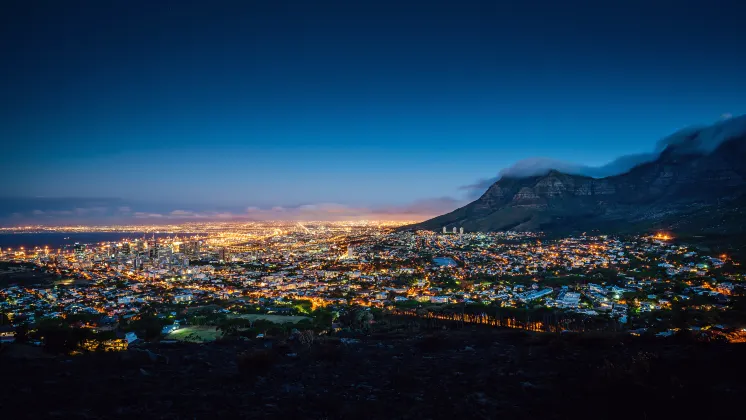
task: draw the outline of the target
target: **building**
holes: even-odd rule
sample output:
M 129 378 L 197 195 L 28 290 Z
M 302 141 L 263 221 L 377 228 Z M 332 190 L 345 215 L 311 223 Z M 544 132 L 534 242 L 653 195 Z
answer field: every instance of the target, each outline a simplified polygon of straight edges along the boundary
M 2 325 L 0 328 L 0 343 L 11 343 L 15 341 L 15 329 L 10 325 Z
M 580 297 L 581 297 L 580 293 L 572 292 L 564 292 L 557 300 L 557 302 L 560 306 L 570 308 L 575 308 L 579 306 Z
M 193 299 L 193 295 L 190 293 L 184 293 L 186 294 L 175 295 L 173 299 L 175 303 L 184 303 L 189 302 Z
M 148 249 L 149 247 L 149 255 L 150 259 L 154 259 L 158 258 L 158 244 L 156 243 L 150 243 Z
M 527 293 L 523 296 L 523 300 L 527 302 L 530 301 L 542 298 L 543 297 L 550 295 L 553 291 L 554 290 L 550 288 L 546 288 L 542 290 L 532 291 L 528 293 Z
M 81 244 L 76 242 L 73 247 L 75 255 L 79 257 L 82 257 L 85 253 L 86 249 L 86 245 L 85 244 Z
M 446 234 L 447 232 L 447 227 L 445 226 L 443 226 L 443 234 Z
M 135 332 L 127 332 L 125 335 L 125 339 L 127 342 L 127 344 L 130 344 L 139 339 Z
M 455 227 L 454 226 L 452 230 L 453 234 L 456 234 L 457 232 L 457 228 Z

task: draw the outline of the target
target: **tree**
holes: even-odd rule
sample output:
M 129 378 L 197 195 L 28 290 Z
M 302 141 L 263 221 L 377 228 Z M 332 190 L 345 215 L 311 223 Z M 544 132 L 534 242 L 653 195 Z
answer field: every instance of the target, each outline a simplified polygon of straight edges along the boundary
M 261 331 L 265 334 L 271 329 L 275 327 L 275 323 L 272 322 L 267 320 L 262 319 L 258 319 L 254 321 L 253 326 L 256 330 Z
M 324 308 L 320 308 L 313 312 L 313 324 L 316 329 L 326 330 L 331 328 L 332 324 L 337 317 L 338 319 L 338 313 L 329 310 Z
M 145 340 L 151 340 L 161 336 L 162 329 L 166 322 L 166 321 L 155 316 L 144 316 L 140 319 L 133 322 L 127 329 L 133 331 L 139 332 Z
M 15 330 L 15 341 L 18 343 L 25 343 L 28 341 L 29 337 L 29 328 L 28 324 L 24 322 L 16 327 Z
M 52 352 L 68 352 L 77 349 L 84 340 L 92 337 L 93 334 L 91 330 L 86 328 L 74 328 L 60 323 L 48 322 L 43 322 L 37 328 L 37 332 L 43 340 L 45 349 Z
M 369 310 L 362 308 L 352 308 L 347 311 L 341 319 L 344 324 L 352 328 L 366 329 L 370 326 L 370 322 L 374 319 L 373 315 Z

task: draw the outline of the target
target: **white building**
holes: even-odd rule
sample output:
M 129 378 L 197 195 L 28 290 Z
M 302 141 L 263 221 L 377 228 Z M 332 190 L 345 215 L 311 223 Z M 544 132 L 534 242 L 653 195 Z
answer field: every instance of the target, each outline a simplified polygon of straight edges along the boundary
M 561 306 L 573 308 L 578 307 L 581 295 L 575 292 L 565 292 L 558 300 L 558 302 Z
M 175 295 L 174 298 L 174 302 L 177 303 L 189 302 L 193 299 L 193 295 L 190 293 L 184 293 L 186 294 Z

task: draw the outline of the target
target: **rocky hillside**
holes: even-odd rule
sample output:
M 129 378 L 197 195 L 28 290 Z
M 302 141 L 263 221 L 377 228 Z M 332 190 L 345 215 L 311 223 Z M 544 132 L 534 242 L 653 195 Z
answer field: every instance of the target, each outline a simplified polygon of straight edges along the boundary
M 157 418 L 398 419 L 509 418 L 513 419 L 614 418 L 715 418 L 729 415 L 745 391 L 743 344 L 698 343 L 674 337 L 666 339 L 646 339 L 623 335 L 559 335 L 479 328 L 431 331 L 393 330 L 360 337 L 346 343 L 331 337 L 303 347 L 271 340 L 254 340 L 242 343 L 186 344 L 174 346 L 151 344 L 145 349 L 116 353 L 58 356 L 35 354 L 13 345 L 0 353 L 4 389 L 0 396 L 0 407 L 7 418 L 103 418 Z
M 694 132 L 675 144 L 669 145 L 654 161 L 642 164 L 623 174 L 599 179 L 578 175 L 572 175 L 553 170 L 543 175 L 522 178 L 504 177 L 497 181 L 477 200 L 452 212 L 406 228 L 438 231 L 444 228 L 463 227 L 467 231 L 499 231 L 503 230 L 561 232 L 595 230 L 613 232 L 660 228 L 682 231 L 719 233 L 746 231 L 746 175 L 746 133 L 728 139 L 711 150 L 697 147 L 698 133 Z

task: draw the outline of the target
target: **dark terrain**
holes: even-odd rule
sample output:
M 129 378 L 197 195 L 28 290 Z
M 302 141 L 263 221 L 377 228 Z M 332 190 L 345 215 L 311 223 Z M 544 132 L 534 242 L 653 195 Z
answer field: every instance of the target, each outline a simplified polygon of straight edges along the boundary
M 541 231 L 551 234 L 565 234 L 574 232 L 597 231 L 608 233 L 628 233 L 659 229 L 670 230 L 679 233 L 725 234 L 746 232 L 746 140 L 746 133 L 729 138 L 710 151 L 701 150 L 700 143 L 705 141 L 695 131 L 679 143 L 668 146 L 655 161 L 642 164 L 623 174 L 602 178 L 573 175 L 552 170 L 543 175 L 526 177 L 503 177 L 492 185 L 479 199 L 450 213 L 405 228 L 439 231 L 443 228 L 463 227 L 467 232 L 482 231 Z M 746 117 L 742 116 L 731 124 L 740 124 Z
M 7 346 L 0 357 L 3 385 L 0 410 L 8 418 L 307 418 L 311 419 L 386 418 L 422 419 L 435 418 L 712 418 L 739 410 L 740 399 L 746 390 L 746 346 L 737 344 L 699 343 L 684 338 L 648 339 L 622 335 L 560 335 L 480 328 L 466 328 L 457 330 L 417 331 L 392 329 L 360 338 L 360 343 L 344 344 L 337 337 L 318 339 L 310 346 L 276 340 L 204 344 L 152 344 L 145 350 L 75 356 L 45 356 L 40 349 L 18 345 Z
M 2 288 L 14 285 L 22 286 L 43 285 L 48 284 L 57 279 L 57 276 L 44 272 L 37 266 L 31 263 L 0 262 L 0 287 Z

